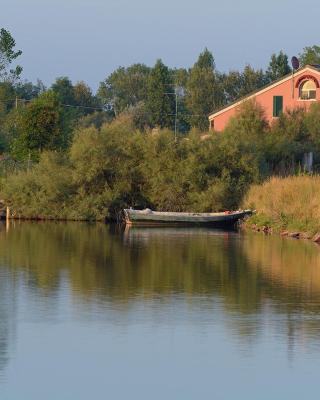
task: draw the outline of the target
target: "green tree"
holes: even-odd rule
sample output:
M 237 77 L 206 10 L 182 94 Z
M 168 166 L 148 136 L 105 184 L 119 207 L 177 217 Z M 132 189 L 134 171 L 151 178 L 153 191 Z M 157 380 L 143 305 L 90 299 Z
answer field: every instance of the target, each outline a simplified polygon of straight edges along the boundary
M 150 122 L 151 126 L 168 127 L 172 128 L 174 124 L 175 103 L 174 94 L 173 96 L 174 91 L 172 78 L 168 67 L 164 65 L 162 61 L 159 59 L 151 71 L 148 78 L 147 89 L 146 111 L 149 115 Z
M 189 76 L 189 72 L 187 69 L 183 68 L 178 68 L 180 69 L 175 69 L 171 70 L 172 77 L 175 87 L 177 87 L 181 89 L 181 90 L 185 90 Z
M 8 130 L 6 124 L 7 126 L 8 115 L 14 106 L 15 102 L 15 95 L 16 95 L 14 87 L 10 82 L 1 82 L 0 85 L 0 152 L 6 151 L 8 146 L 9 140 Z
M 266 80 L 264 72 L 260 69 L 256 70 L 249 65 L 246 65 L 241 75 L 241 88 L 239 93 L 240 97 L 249 94 L 262 87 L 266 84 Z
M 222 104 L 228 104 L 255 91 L 263 86 L 268 83 L 268 79 L 264 73 L 261 69 L 256 70 L 247 64 L 242 72 L 236 71 L 231 71 L 228 73 L 219 74 L 221 73 L 216 73 L 216 86 L 218 87 L 221 94 L 221 100 Z
M 36 161 L 39 157 L 40 153 L 44 150 L 51 150 L 62 149 L 67 146 L 68 139 L 63 128 L 63 109 L 56 94 L 52 91 L 47 91 L 29 103 L 26 107 L 19 110 L 15 115 L 14 124 L 16 128 L 16 137 L 13 141 L 11 150 L 14 157 L 18 159 L 26 159 L 30 157 Z
M 88 128 L 93 126 L 94 127 L 98 129 L 100 129 L 105 123 L 110 122 L 112 121 L 113 117 L 113 115 L 108 111 L 96 111 L 94 112 L 84 116 L 77 121 L 77 129 L 80 128 Z
M 281 50 L 278 55 L 274 53 L 271 57 L 269 65 L 266 72 L 266 77 L 268 82 L 272 82 L 286 75 L 291 72 L 291 69 L 288 63 L 288 56 L 284 53 Z
M 50 88 L 56 95 L 63 107 L 63 113 L 64 127 L 66 135 L 70 135 L 72 131 L 78 123 L 79 119 L 87 115 L 95 112 L 95 108 L 98 107 L 97 99 L 93 95 L 89 86 L 82 81 L 78 82 L 74 85 L 68 77 L 59 77 Z
M 51 89 L 57 96 L 59 100 L 62 104 L 66 104 L 73 105 L 75 104 L 74 92 L 74 88 L 72 83 L 70 79 L 67 77 L 60 77 L 52 84 Z
M 228 73 L 217 74 L 217 78 L 220 86 L 223 98 L 223 103 L 226 104 L 230 103 L 236 100 L 241 96 L 242 84 L 242 76 L 241 72 L 237 71 L 231 71 Z
M 3 118 L 12 108 L 15 102 L 14 97 L 15 99 L 15 90 L 13 85 L 9 82 L 1 82 L 0 85 L 0 118 Z
M 0 82 L 0 151 L 7 151 L 12 137 L 15 136 L 15 123 L 17 112 L 12 112 L 16 105 L 20 108 L 28 103 L 23 100 L 30 100 L 38 96 L 44 88 L 42 82 L 40 81 L 35 85 L 30 82 L 25 81 L 23 82 L 19 81 L 14 84 L 11 82 L 7 81 L 5 82 Z
M 214 59 L 212 53 L 206 48 L 199 56 L 198 60 L 191 69 L 190 72 L 186 87 L 186 104 L 189 111 L 192 116 L 190 117 L 191 125 L 205 131 L 208 127 L 208 122 L 207 115 L 214 109 L 223 103 L 217 79 L 216 79 Z
M 140 102 L 146 100 L 147 94 L 147 81 L 150 70 L 150 68 L 143 64 L 134 64 L 126 68 L 120 67 L 109 76 L 105 81 L 101 82 L 97 95 L 102 104 L 113 109 L 115 116 L 127 109 L 135 106 Z
M 24 100 L 31 100 L 37 97 L 42 93 L 45 92 L 46 88 L 42 81 L 41 80 L 37 80 L 36 85 L 31 82 L 27 81 L 23 81 L 23 82 L 19 81 L 14 87 L 15 91 L 15 94 L 19 99 Z
M 304 66 L 308 64 L 320 64 L 320 46 L 315 45 L 313 46 L 308 46 L 303 49 L 302 53 L 299 54 L 299 58 L 301 66 Z
M 230 132 L 238 137 L 237 141 L 246 142 L 251 142 L 255 146 L 259 140 L 265 136 L 267 132 L 268 126 L 263 108 L 254 100 L 245 100 L 240 106 L 235 116 L 231 118 L 225 129 L 224 133 L 228 136 Z
M 78 109 L 78 113 L 80 117 L 83 116 L 90 114 L 96 111 L 94 110 L 99 107 L 99 104 L 96 97 L 94 96 L 93 95 L 91 89 L 84 81 L 80 81 L 75 84 L 73 88 L 74 97 L 74 101 L 75 105 L 79 107 Z
M 2 28 L 0 31 L 0 81 L 8 82 L 13 82 L 18 79 L 22 71 L 22 67 L 18 65 L 15 67 L 10 69 L 11 64 L 22 54 L 22 50 L 15 51 L 14 49 L 16 44 L 14 39 L 10 33 L 10 32 Z

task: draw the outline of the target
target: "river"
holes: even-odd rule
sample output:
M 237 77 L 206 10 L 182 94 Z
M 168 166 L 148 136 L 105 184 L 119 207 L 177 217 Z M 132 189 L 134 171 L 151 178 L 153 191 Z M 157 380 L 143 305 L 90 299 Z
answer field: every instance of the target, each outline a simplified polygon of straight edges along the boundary
M 320 247 L 310 242 L 253 233 L 181 228 L 120 229 L 102 224 L 14 222 L 8 227 L 0 225 L 0 399 L 5 400 L 160 399 L 238 399 L 288 399 L 315 398 L 318 394 L 318 376 L 320 364 Z

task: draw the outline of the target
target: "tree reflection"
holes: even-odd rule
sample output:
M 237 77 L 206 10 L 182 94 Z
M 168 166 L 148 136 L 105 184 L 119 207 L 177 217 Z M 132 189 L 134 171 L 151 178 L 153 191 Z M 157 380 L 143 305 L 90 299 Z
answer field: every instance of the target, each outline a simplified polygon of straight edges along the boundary
M 13 343 L 13 339 L 15 335 L 16 297 L 16 293 L 14 281 L 10 277 L 6 268 L 0 267 L 0 377 L 2 372 L 8 361 L 8 350 L 9 346 Z
M 106 301 L 116 303 L 129 310 L 135 298 L 149 299 L 174 296 L 180 294 L 191 302 L 202 298 L 220 301 L 225 311 L 237 317 L 229 320 L 243 337 L 251 338 L 260 329 L 266 308 L 280 316 L 281 329 L 288 329 L 286 334 L 292 343 L 296 334 L 316 338 L 320 328 L 320 323 L 317 318 L 307 319 L 305 315 L 314 315 L 320 312 L 320 250 L 311 243 L 298 242 L 280 238 L 237 234 L 233 232 L 221 232 L 205 229 L 174 229 L 158 228 L 121 230 L 103 224 L 67 223 L 46 223 L 16 222 L 8 231 L 0 230 L 0 264 L 9 266 L 13 276 L 23 271 L 28 275 L 29 290 L 39 290 L 49 296 L 58 290 L 63 279 L 67 278 L 73 295 L 85 302 Z

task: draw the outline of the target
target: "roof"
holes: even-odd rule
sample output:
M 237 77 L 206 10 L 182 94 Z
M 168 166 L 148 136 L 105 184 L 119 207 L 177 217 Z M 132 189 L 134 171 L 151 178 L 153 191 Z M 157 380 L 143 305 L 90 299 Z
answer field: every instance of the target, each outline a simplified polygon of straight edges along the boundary
M 215 110 L 209 114 L 209 120 L 213 119 L 216 116 L 236 106 L 249 99 L 254 97 L 258 94 L 266 91 L 278 85 L 283 82 L 288 80 L 292 78 L 292 73 L 290 73 L 269 84 L 262 87 L 226 105 Z M 311 70 L 316 72 L 320 75 L 320 65 L 306 65 L 305 67 L 301 68 L 294 73 L 294 75 L 300 74 L 307 70 Z

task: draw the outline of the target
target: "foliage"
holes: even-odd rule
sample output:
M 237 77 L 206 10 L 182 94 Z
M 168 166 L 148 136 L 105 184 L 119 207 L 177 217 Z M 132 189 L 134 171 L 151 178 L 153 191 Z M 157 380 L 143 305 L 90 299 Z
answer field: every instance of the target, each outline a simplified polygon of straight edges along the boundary
M 307 137 L 309 144 L 312 144 L 313 149 L 319 152 L 320 148 L 320 105 L 319 103 L 316 103 L 312 104 L 309 110 L 305 115 L 305 119 L 304 128 L 308 133 L 308 137 Z M 310 151 L 312 150 L 310 147 Z
M 208 120 L 207 115 L 214 109 L 221 104 L 220 93 L 215 72 L 215 65 L 213 55 L 206 48 L 199 56 L 197 61 L 191 69 L 186 86 L 186 104 L 191 116 L 190 115 L 191 126 L 196 127 L 204 131 L 208 129 Z
M 148 76 L 147 89 L 146 110 L 149 115 L 150 126 L 163 128 L 166 127 L 173 127 L 175 108 L 175 104 L 173 84 L 172 77 L 167 66 L 165 66 L 159 58 Z
M 218 82 L 218 87 L 220 91 L 220 95 L 221 97 L 220 102 L 224 105 L 235 101 L 240 98 L 245 96 L 250 93 L 255 91 L 265 85 L 268 81 L 266 74 L 261 70 L 254 70 L 250 65 L 246 65 L 243 71 L 231 71 L 228 73 L 217 73 L 216 78 Z
M 207 49 L 202 52 L 191 69 L 170 69 L 159 59 L 152 69 L 142 64 L 118 68 L 101 83 L 96 96 L 85 82 L 72 83 L 68 77 L 58 77 L 48 91 L 41 82 L 15 82 L 21 71 L 17 69 L 10 72 L 9 66 L 22 52 L 14 52 L 15 43 L 10 34 L 2 30 L 0 41 L 0 75 L 5 78 L 0 84 L 0 151 L 8 153 L 1 159 L 27 166 L 23 170 L 8 175 L 6 168 L 2 168 L 3 184 L 1 195 L 18 213 L 28 217 L 91 219 L 115 218 L 123 207 L 150 207 L 162 210 L 191 211 L 212 211 L 238 208 L 250 185 L 259 183 L 273 174 L 284 176 L 302 171 L 304 153 L 313 151 L 315 158 L 315 171 L 320 169 L 320 105 L 315 103 L 307 114 L 304 109 L 295 109 L 283 114 L 270 127 L 266 122 L 263 110 L 254 102 L 245 100 L 222 134 L 206 131 L 208 123 L 207 116 L 212 110 L 246 95 L 290 71 L 287 55 L 282 52 L 272 55 L 267 71 L 253 69 L 249 64 L 242 71 L 217 72 L 213 54 Z M 317 46 L 304 49 L 303 63 L 312 56 L 315 60 L 320 52 Z M 177 113 L 178 141 L 173 132 L 176 109 L 177 98 Z
M 98 96 L 102 104 L 112 109 L 115 115 L 117 115 L 129 108 L 136 106 L 139 102 L 147 100 L 147 82 L 150 68 L 142 64 L 134 64 L 126 68 L 120 67 L 115 71 L 101 83 L 98 92 Z
M 0 85 L 0 121 L 2 120 L 3 121 L 8 112 L 11 110 L 15 102 L 14 98 L 15 96 L 15 92 L 14 88 L 12 84 L 8 82 L 1 82 Z
M 308 46 L 303 49 L 302 53 L 299 54 L 300 66 L 304 66 L 308 64 L 314 64 L 319 65 L 320 63 L 320 46 L 315 45 L 313 46 Z
M 63 123 L 66 131 L 71 132 L 79 120 L 85 116 L 94 113 L 96 109 L 99 105 L 97 99 L 93 94 L 89 86 L 82 81 L 78 82 L 74 85 L 68 77 L 59 77 L 50 88 L 56 95 L 63 108 Z
M 241 72 L 237 71 L 231 71 L 228 73 L 221 73 L 217 74 L 217 78 L 222 92 L 223 98 L 223 103 L 226 104 L 233 102 L 238 99 L 241 95 L 242 85 L 242 76 Z
M 281 51 L 280 51 L 278 55 L 274 53 L 275 54 L 272 54 L 270 62 L 266 72 L 266 78 L 268 82 L 272 82 L 277 80 L 290 73 L 291 69 L 288 63 L 288 56 Z
M 100 129 L 102 125 L 106 123 L 111 121 L 113 119 L 113 115 L 112 114 L 105 111 L 95 111 L 95 112 L 84 116 L 80 118 L 77 122 L 77 127 L 89 128 L 89 127 L 93 126 L 96 128 Z
M 231 118 L 226 128 L 227 133 L 231 131 L 236 132 L 237 135 L 242 138 L 245 138 L 251 141 L 255 140 L 255 144 L 263 134 L 267 130 L 268 124 L 265 118 L 264 111 L 260 105 L 253 100 L 247 100 L 241 104 L 235 117 Z
M 37 97 L 46 91 L 46 87 L 45 86 L 41 80 L 37 80 L 36 85 L 31 82 L 25 80 L 24 82 L 19 81 L 14 87 L 15 92 L 15 96 L 21 101 L 27 100 L 31 100 Z
M 241 146 L 235 143 L 231 145 L 222 135 L 211 135 L 205 140 L 201 140 L 195 131 L 187 138 L 182 138 L 176 142 L 172 131 L 163 130 L 156 133 L 136 131 L 131 117 L 124 115 L 108 124 L 103 125 L 100 130 L 93 127 L 79 129 L 74 138 L 70 151 L 65 163 L 48 163 L 47 158 L 51 153 L 45 152 L 38 165 L 26 172 L 11 176 L 3 186 L 2 195 L 12 206 L 25 216 L 30 216 L 31 209 L 34 216 L 59 215 L 74 219 L 103 219 L 107 217 L 115 217 L 123 207 L 153 207 L 161 210 L 196 211 L 222 210 L 236 207 L 250 183 L 256 181 L 258 168 L 253 154 L 244 154 Z M 57 184 L 64 202 L 63 214 L 60 209 L 61 205 L 58 201 L 54 205 L 53 198 L 61 198 L 56 191 L 54 197 L 48 196 L 50 207 L 41 202 L 41 207 L 36 213 L 34 203 L 28 209 L 28 202 L 33 202 L 33 197 L 38 199 L 39 193 L 47 190 L 47 184 L 42 188 L 43 178 L 39 176 L 46 173 L 54 180 L 54 169 L 59 177 L 61 167 L 63 176 L 68 174 L 69 178 L 65 188 Z M 23 185 L 24 179 L 28 182 L 28 196 L 23 189 L 16 200 L 14 193 L 19 185 Z
M 253 69 L 250 65 L 246 65 L 241 75 L 241 87 L 239 93 L 240 96 L 244 96 L 248 94 L 253 92 L 262 87 L 266 84 L 266 78 L 264 73 L 262 69 L 257 70 Z
M 60 77 L 55 80 L 56 81 L 52 84 L 51 89 L 57 96 L 57 97 L 62 104 L 74 104 L 74 94 L 73 85 L 71 81 L 68 77 Z
M 314 153 L 315 165 L 315 169 L 319 170 L 320 143 L 318 133 L 320 121 L 320 107 L 317 103 L 313 105 L 307 113 L 305 109 L 299 108 L 290 110 L 280 116 L 270 127 L 266 122 L 262 108 L 256 102 L 247 100 L 240 107 L 236 116 L 230 120 L 222 135 L 229 136 L 228 140 L 241 143 L 244 152 L 249 151 L 256 154 L 256 160 L 259 166 L 261 180 L 272 174 L 286 176 L 295 173 L 303 168 L 304 154 L 312 151 Z
M 8 200 L 8 204 L 14 203 L 14 212 L 18 215 L 23 214 L 24 217 L 49 218 L 63 218 L 66 216 L 65 211 L 65 205 L 73 190 L 73 185 L 70 179 L 70 170 L 67 165 L 67 161 L 65 155 L 55 152 L 43 152 L 40 157 L 40 162 L 30 169 L 16 173 L 10 183 L 10 185 L 6 185 L 5 194 Z
M 195 130 L 175 142 L 173 132 L 167 129 L 155 131 L 146 130 L 140 131 L 136 129 L 133 115 L 123 114 L 116 119 L 97 128 L 91 125 L 79 124 L 64 164 L 49 164 L 40 156 L 39 168 L 32 168 L 32 172 L 20 173 L 18 178 L 14 175 L 5 183 L 2 192 L 2 197 L 7 200 L 24 215 L 31 215 L 26 206 L 32 197 L 24 197 L 24 204 L 18 199 L 25 194 L 19 192 L 17 204 L 14 194 L 26 174 L 30 190 L 42 191 L 38 183 L 43 181 L 39 174 L 48 173 L 54 179 L 54 171 L 48 172 L 47 168 L 57 168 L 57 175 L 62 167 L 68 170 L 69 177 L 68 184 L 64 190 L 61 185 L 62 195 L 69 193 L 69 197 L 65 198 L 64 217 L 75 219 L 103 219 L 107 217 L 115 218 L 120 210 L 125 207 L 143 208 L 147 206 L 161 210 L 190 211 L 200 212 L 238 208 L 250 185 L 260 182 L 273 174 L 289 175 L 301 171 L 304 152 L 312 150 L 319 154 L 319 140 L 313 128 L 320 125 L 320 109 L 317 104 L 307 113 L 299 109 L 283 115 L 270 128 L 265 119 L 262 109 L 255 102 L 247 101 L 242 104 L 236 117 L 232 119 L 222 134 L 210 133 L 203 135 Z M 49 206 L 55 208 L 50 215 L 59 215 L 60 203 L 51 202 Z M 36 215 L 44 215 L 45 205 Z M 18 185 L 14 179 L 19 179 Z M 30 179 L 36 180 L 31 184 Z
M 18 79 L 22 71 L 22 67 L 18 65 L 14 68 L 10 69 L 10 65 L 22 54 L 22 50 L 15 51 L 14 49 L 16 44 L 14 39 L 10 33 L 10 32 L 3 28 L 1 28 L 0 31 L 0 82 L 13 82 Z
M 39 158 L 39 154 L 44 150 L 48 150 L 61 149 L 66 147 L 68 139 L 64 134 L 63 127 L 63 110 L 55 93 L 48 91 L 39 96 L 18 112 L 14 112 L 14 120 L 13 124 L 15 128 L 15 137 L 12 142 L 11 147 L 11 152 L 14 157 L 18 159 L 23 159 L 30 158 L 36 160 Z

